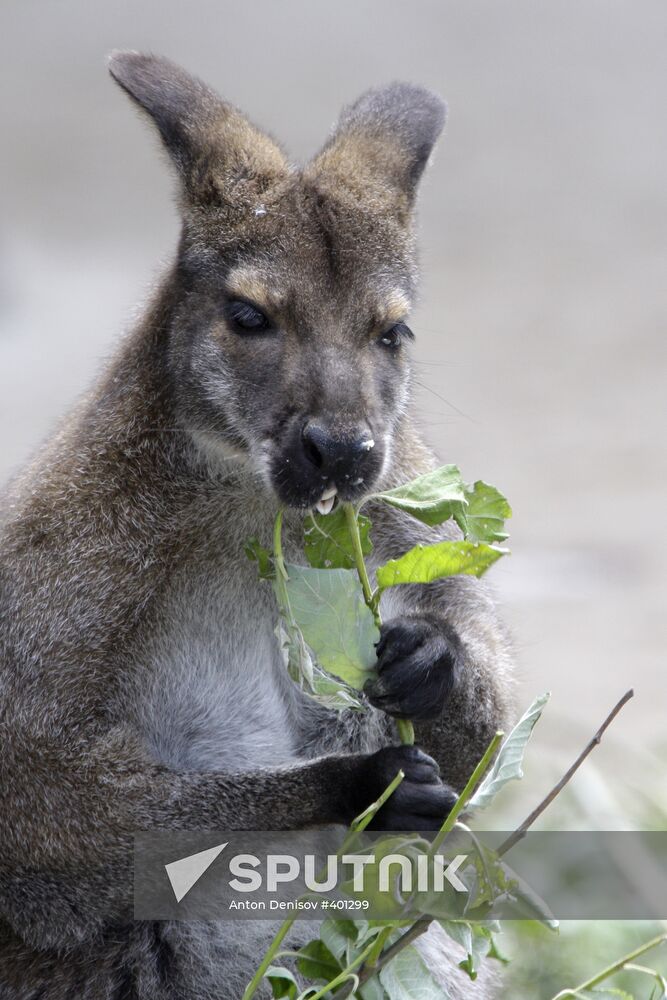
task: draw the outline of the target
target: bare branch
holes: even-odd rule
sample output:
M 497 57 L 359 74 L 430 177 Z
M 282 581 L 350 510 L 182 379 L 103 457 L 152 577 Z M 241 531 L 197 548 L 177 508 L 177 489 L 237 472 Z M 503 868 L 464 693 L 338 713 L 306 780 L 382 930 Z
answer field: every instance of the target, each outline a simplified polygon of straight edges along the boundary
M 497 852 L 499 856 L 503 856 L 523 838 L 528 830 L 562 790 L 595 747 L 600 744 L 602 735 L 623 707 L 634 695 L 633 689 L 629 689 L 613 708 L 595 734 L 563 776 L 547 795 L 511 835 L 502 843 Z

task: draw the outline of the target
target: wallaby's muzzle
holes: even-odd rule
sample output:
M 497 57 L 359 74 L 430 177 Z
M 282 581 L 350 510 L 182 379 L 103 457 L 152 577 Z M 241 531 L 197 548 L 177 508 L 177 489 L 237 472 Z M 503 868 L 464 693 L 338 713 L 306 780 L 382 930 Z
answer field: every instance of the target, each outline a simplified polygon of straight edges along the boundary
M 375 440 L 372 430 L 366 423 L 344 429 L 326 423 L 321 419 L 293 420 L 282 445 L 277 448 L 270 463 L 270 474 L 274 488 L 282 501 L 290 506 L 301 508 L 316 508 L 322 513 L 329 513 L 338 497 L 343 500 L 353 500 L 368 492 L 377 478 L 383 466 L 384 448 L 381 442 Z

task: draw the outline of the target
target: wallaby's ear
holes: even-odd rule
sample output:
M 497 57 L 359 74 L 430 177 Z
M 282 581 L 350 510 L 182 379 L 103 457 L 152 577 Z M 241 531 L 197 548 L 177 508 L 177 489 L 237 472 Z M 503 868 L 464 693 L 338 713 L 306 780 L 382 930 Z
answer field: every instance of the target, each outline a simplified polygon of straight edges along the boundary
M 267 136 L 250 124 L 244 116 L 203 83 L 166 58 L 134 52 L 115 52 L 109 58 L 109 69 L 113 78 L 154 121 L 164 144 L 178 168 L 188 199 L 198 204 L 224 200 L 240 182 L 250 195 L 258 194 L 288 170 L 285 158 L 276 144 Z
M 383 191 L 390 199 L 398 197 L 399 205 L 410 208 L 414 200 L 418 183 L 437 139 L 445 123 L 446 106 L 440 98 L 426 89 L 410 84 L 397 82 L 383 88 L 367 91 L 354 103 L 344 110 L 331 137 L 306 172 L 313 177 L 332 175 L 363 198 L 365 187 L 369 196 L 377 198 Z

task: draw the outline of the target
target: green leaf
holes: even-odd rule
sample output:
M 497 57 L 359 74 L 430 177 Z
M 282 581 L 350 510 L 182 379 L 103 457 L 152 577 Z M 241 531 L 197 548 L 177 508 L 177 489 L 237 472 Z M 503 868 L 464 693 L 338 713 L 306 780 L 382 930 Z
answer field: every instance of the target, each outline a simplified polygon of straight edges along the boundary
M 257 538 L 253 537 L 248 539 L 244 546 L 244 552 L 249 559 L 258 563 L 258 571 L 260 578 L 269 580 L 274 578 L 275 573 L 272 556 L 268 550 L 261 546 Z
M 345 509 L 341 503 L 333 512 L 327 515 L 311 514 L 304 520 L 304 550 L 311 567 L 322 569 L 339 568 L 355 569 L 354 552 L 346 520 Z M 362 551 L 365 556 L 371 554 L 373 546 L 369 537 L 370 519 L 362 515 L 358 515 L 358 521 Z
M 507 499 L 494 487 L 479 480 L 472 486 L 466 486 L 464 491 L 467 505 L 452 513 L 467 540 L 492 543 L 502 542 L 508 538 L 504 523 L 506 518 L 511 517 L 512 512 Z
M 495 944 L 492 934 L 488 928 L 483 925 L 469 923 L 465 921 L 455 920 L 440 920 L 438 922 L 447 935 L 457 942 L 466 951 L 466 957 L 457 964 L 474 981 L 477 977 L 481 961 L 491 952 L 491 948 Z
M 558 931 L 559 923 L 545 902 L 532 888 L 529 884 L 514 872 L 508 869 L 511 878 L 511 882 L 509 890 L 503 899 L 498 900 L 503 917 L 511 919 L 517 919 L 538 920 L 553 931 Z
M 364 704 L 356 695 L 353 689 L 326 673 L 312 657 L 298 625 L 280 620 L 275 630 L 282 658 L 289 675 L 306 694 L 330 709 L 339 710 L 351 709 L 360 710 L 364 708 Z
M 380 889 L 380 863 L 386 857 L 392 855 L 405 859 L 411 870 L 413 884 L 415 883 L 419 856 L 427 853 L 430 844 L 418 835 L 412 837 L 403 834 L 387 837 L 376 841 L 364 851 L 374 859 L 364 867 L 363 890 L 358 892 L 354 888 L 353 880 L 341 882 L 340 890 L 349 897 L 369 901 L 370 909 L 376 916 L 368 925 L 380 929 L 389 921 L 396 921 L 406 916 L 407 898 L 403 898 L 401 877 L 402 869 L 398 864 L 390 867 L 388 889 Z M 414 916 L 411 910 L 410 917 Z
M 447 935 L 457 942 L 469 955 L 472 951 L 472 929 L 470 923 L 465 921 L 453 920 L 440 920 L 438 922 Z
M 379 971 L 379 979 L 390 1000 L 451 1000 L 451 995 L 445 992 L 442 987 L 433 977 L 424 962 L 420 954 L 414 946 L 408 946 L 401 951 L 385 966 Z
M 372 673 L 376 661 L 374 645 L 380 638 L 372 614 L 366 605 L 356 572 L 344 569 L 324 570 L 288 565 L 286 586 L 291 612 L 306 642 L 323 668 L 354 688 L 361 690 Z
M 525 749 L 532 732 L 550 696 L 548 692 L 535 699 L 531 705 L 501 745 L 494 762 L 468 804 L 470 810 L 487 808 L 498 792 L 508 781 L 523 778 L 522 762 Z
M 475 849 L 470 864 L 457 873 L 469 890 L 464 909 L 464 917 L 470 921 L 484 920 L 491 924 L 489 918 L 538 920 L 554 931 L 559 927 L 545 901 L 492 850 L 470 831 L 467 831 Z M 473 960 L 469 968 L 475 969 L 477 964 L 474 958 L 474 952 L 486 955 L 492 949 L 496 958 L 503 959 L 495 948 L 490 926 L 474 922 L 471 926 L 473 934 L 487 938 L 487 943 L 473 939 Z
M 406 512 L 426 524 L 433 526 L 438 525 L 449 519 L 466 502 L 464 487 L 458 467 L 454 465 L 447 465 L 420 476 L 397 488 L 372 495 L 369 499 L 378 499 Z
M 466 972 L 471 980 L 476 980 L 482 960 L 489 954 L 491 943 L 490 937 L 483 933 L 483 929 L 473 925 L 472 930 L 472 947 L 463 961 L 459 962 L 459 967 Z
M 356 994 L 364 1000 L 386 1000 L 387 995 L 377 976 L 373 976 L 363 984 Z
M 288 968 L 273 965 L 268 967 L 265 973 L 265 978 L 269 980 L 271 987 L 274 1000 L 281 1000 L 281 998 L 288 998 L 288 1000 L 295 1000 L 299 992 L 299 986 L 292 972 Z
M 291 678 L 306 690 L 314 690 L 314 675 L 315 665 L 301 633 L 296 624 L 279 621 L 275 631 L 283 661 Z
M 316 939 L 309 942 L 299 950 L 296 962 L 298 970 L 308 979 L 328 982 L 336 977 L 342 971 L 342 967 L 323 941 Z
M 459 967 L 466 972 L 471 980 L 475 980 L 478 973 L 479 963 L 489 950 L 489 942 L 488 937 L 474 933 L 473 928 L 468 922 L 452 920 L 440 920 L 439 924 L 448 936 L 458 943 L 465 950 L 465 958 L 458 963 Z
M 427 546 L 419 545 L 410 550 L 401 557 L 390 561 L 377 569 L 376 576 L 378 586 L 382 589 L 396 585 L 414 583 L 429 583 L 437 579 L 449 576 L 462 574 L 480 576 L 505 553 L 505 550 L 494 548 L 482 543 L 466 541 L 446 541 Z
M 340 961 L 346 953 L 350 942 L 356 942 L 357 936 L 357 929 L 353 920 L 335 919 L 330 918 L 323 921 L 320 927 L 320 937 L 329 950 Z
M 489 944 L 488 957 L 494 959 L 504 965 L 510 964 L 511 959 L 500 949 L 496 935 L 491 930 L 486 927 L 481 928 L 488 934 Z

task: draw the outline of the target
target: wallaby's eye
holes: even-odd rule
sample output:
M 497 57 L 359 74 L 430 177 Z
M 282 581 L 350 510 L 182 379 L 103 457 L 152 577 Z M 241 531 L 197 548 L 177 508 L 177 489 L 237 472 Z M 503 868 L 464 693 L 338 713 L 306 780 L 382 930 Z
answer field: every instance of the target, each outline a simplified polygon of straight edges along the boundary
M 413 339 L 414 335 L 408 326 L 404 323 L 397 323 L 378 337 L 378 341 L 381 345 L 390 349 L 397 349 L 401 344 L 404 339 Z
M 226 315 L 231 325 L 236 328 L 238 332 L 249 333 L 259 333 L 270 329 L 271 324 L 268 318 L 256 307 L 245 301 L 239 299 L 230 301 L 226 308 Z

